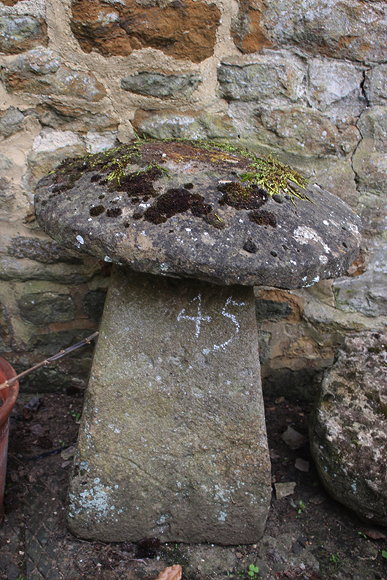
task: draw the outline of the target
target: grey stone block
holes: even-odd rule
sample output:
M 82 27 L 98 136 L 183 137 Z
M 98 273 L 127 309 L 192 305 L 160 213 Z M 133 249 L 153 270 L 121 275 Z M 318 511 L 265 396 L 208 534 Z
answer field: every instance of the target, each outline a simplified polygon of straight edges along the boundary
M 140 73 L 126 77 L 121 80 L 121 88 L 142 95 L 158 97 L 160 98 L 177 96 L 187 96 L 193 92 L 200 82 L 200 76 L 193 74 L 166 74 L 160 73 L 140 72 Z
M 221 544 L 252 543 L 262 536 L 271 496 L 270 469 L 261 392 L 257 336 L 252 288 L 220 287 L 194 281 L 187 282 L 126 272 L 122 268 L 115 271 L 107 299 L 80 431 L 79 454 L 71 485 L 69 526 L 79 536 L 113 541 L 132 540 L 155 536 L 165 541 L 214 542 Z

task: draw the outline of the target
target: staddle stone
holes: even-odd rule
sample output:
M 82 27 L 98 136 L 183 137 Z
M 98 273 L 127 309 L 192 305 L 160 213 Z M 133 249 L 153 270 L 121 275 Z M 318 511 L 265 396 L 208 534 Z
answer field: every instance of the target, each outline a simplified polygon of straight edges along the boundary
M 44 230 L 59 242 L 115 264 L 95 354 L 80 432 L 79 452 L 71 485 L 69 520 L 71 529 L 80 536 L 115 541 L 158 536 L 162 541 L 210 542 L 228 544 L 256 542 L 262 535 L 271 495 L 270 474 L 262 398 L 252 285 L 270 285 L 289 289 L 311 285 L 320 279 L 341 276 L 359 253 L 359 219 L 343 201 L 316 185 L 308 185 L 301 175 L 272 158 L 266 160 L 227 144 L 139 140 L 110 151 L 66 161 L 38 184 L 35 199 L 36 215 Z
M 166 541 L 214 542 L 223 544 L 252 543 L 262 535 L 271 497 L 270 464 L 267 446 L 261 386 L 253 292 L 251 288 L 238 286 L 221 287 L 197 281 L 190 282 L 135 273 L 115 268 L 105 308 L 80 430 L 79 453 L 70 492 L 69 526 L 79 536 L 110 541 L 138 540 L 144 537 L 157 537 Z

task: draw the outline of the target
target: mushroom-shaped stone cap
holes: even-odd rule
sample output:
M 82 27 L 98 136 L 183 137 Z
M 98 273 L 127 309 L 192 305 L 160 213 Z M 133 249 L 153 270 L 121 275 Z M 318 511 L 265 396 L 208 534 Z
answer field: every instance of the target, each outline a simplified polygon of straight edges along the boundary
M 290 168 L 271 158 L 263 160 L 248 152 L 226 145 L 203 142 L 166 142 L 141 140 L 106 152 L 66 161 L 54 172 L 39 182 L 35 198 L 37 221 L 47 233 L 66 247 L 75 247 L 106 261 L 128 266 L 136 271 L 182 277 L 192 277 L 220 284 L 265 285 L 287 288 L 307 286 L 323 278 L 332 278 L 343 274 L 358 254 L 360 220 L 343 201 L 316 185 L 307 187 L 305 180 Z

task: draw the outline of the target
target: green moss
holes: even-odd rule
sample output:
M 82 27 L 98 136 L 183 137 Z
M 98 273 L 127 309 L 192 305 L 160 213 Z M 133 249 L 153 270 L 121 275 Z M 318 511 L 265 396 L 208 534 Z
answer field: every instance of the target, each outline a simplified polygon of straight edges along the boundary
M 290 167 L 271 156 L 264 159 L 257 159 L 251 162 L 251 170 L 241 175 L 241 181 L 246 182 L 253 183 L 261 187 L 266 190 L 270 196 L 281 194 L 287 196 L 293 201 L 297 198 L 310 201 L 308 197 L 302 190 L 306 188 L 308 181 L 296 171 Z
M 194 160 L 196 151 L 198 159 L 203 158 L 203 152 L 209 153 L 207 162 L 218 163 L 229 162 L 232 157 L 245 159 L 245 171 L 238 176 L 236 181 L 221 191 L 225 194 L 221 201 L 236 208 L 257 209 L 258 204 L 262 204 L 262 194 L 269 196 L 284 196 L 290 199 L 293 203 L 296 198 L 310 201 L 304 190 L 307 185 L 307 180 L 292 168 L 271 156 L 264 159 L 247 150 L 229 143 L 207 140 L 191 140 L 177 139 L 156 140 L 137 137 L 133 142 L 96 154 L 89 154 L 83 157 L 65 160 L 55 172 L 56 176 L 55 181 L 58 193 L 71 188 L 80 177 L 87 171 L 94 171 L 99 173 L 101 178 L 114 189 L 119 189 L 129 176 L 132 181 L 134 177 L 150 176 L 156 172 L 160 177 L 163 173 L 168 175 L 168 171 L 161 164 L 151 161 L 144 167 L 133 173 L 128 173 L 129 166 L 147 159 L 143 156 L 144 146 L 148 143 L 172 143 L 177 142 L 189 145 L 192 150 L 181 157 L 185 161 L 190 154 Z M 180 157 L 176 153 L 174 161 L 178 162 Z
M 237 209 L 258 209 L 267 201 L 268 197 L 267 193 L 264 189 L 259 187 L 255 184 L 250 184 L 246 185 L 239 182 L 230 182 L 220 186 L 218 189 L 223 193 L 223 195 L 219 202 L 221 205 L 225 204 L 233 207 Z
M 209 151 L 219 150 L 228 154 L 238 155 L 244 157 L 250 161 L 248 170 L 240 176 L 242 182 L 253 184 L 265 190 L 270 196 L 277 195 L 284 195 L 289 197 L 293 203 L 295 198 L 311 201 L 303 191 L 307 186 L 308 180 L 295 170 L 275 158 L 271 155 L 265 158 L 260 158 L 250 151 L 226 142 L 207 141 L 199 140 L 189 142 L 193 145 Z M 247 191 L 241 190 L 242 197 Z
M 261 211 L 252 211 L 248 214 L 250 221 L 254 222 L 259 225 L 266 226 L 270 226 L 275 228 L 277 225 L 277 221 L 275 215 L 271 212 L 263 210 Z

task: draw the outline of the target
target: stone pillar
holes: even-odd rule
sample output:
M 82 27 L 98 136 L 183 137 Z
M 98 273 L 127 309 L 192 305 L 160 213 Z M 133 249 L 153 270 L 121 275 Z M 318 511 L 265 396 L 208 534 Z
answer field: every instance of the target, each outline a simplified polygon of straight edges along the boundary
M 69 524 L 72 531 L 81 537 L 113 541 L 135 541 L 145 537 L 159 537 L 162 541 L 211 542 L 225 544 L 253 543 L 262 536 L 269 507 L 271 492 L 270 464 L 267 445 L 261 386 L 253 290 L 242 286 L 222 287 L 197 281 L 156 277 L 132 272 L 116 267 L 113 273 L 93 364 L 80 431 L 79 452 L 70 488 Z

